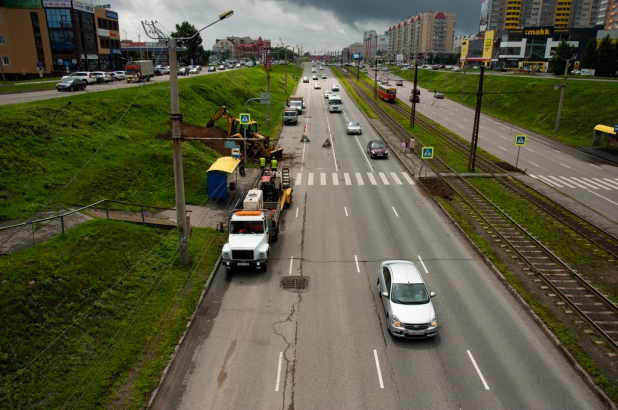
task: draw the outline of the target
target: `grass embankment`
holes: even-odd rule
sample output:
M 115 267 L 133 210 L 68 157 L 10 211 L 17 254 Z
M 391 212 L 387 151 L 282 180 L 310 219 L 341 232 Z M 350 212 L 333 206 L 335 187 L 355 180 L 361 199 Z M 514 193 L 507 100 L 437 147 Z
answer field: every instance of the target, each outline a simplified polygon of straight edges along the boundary
M 177 262 L 177 237 L 175 231 L 162 230 L 124 222 L 96 220 L 75 227 L 63 236 L 54 238 L 43 244 L 0 258 L 0 405 L 2 409 L 35 408 L 146 408 L 150 392 L 154 389 L 174 347 L 185 329 L 186 322 L 194 310 L 200 294 L 218 256 L 225 235 L 211 229 L 193 229 L 189 245 L 192 264 L 186 267 Z
M 154 138 L 170 129 L 169 121 L 170 107 L 169 82 L 145 86 L 73 95 L 31 103 L 3 106 L 0 112 L 0 161 L 3 165 L 0 169 L 0 220 L 28 217 L 38 210 L 68 182 L 103 143 L 101 150 L 76 178 L 74 182 L 55 199 L 51 206 L 64 206 L 68 204 L 88 204 L 104 198 L 165 207 L 174 205 L 174 180 L 171 142 Z M 204 126 L 220 106 L 225 105 L 235 116 L 244 111 L 244 102 L 266 92 L 266 77 L 264 69 L 255 67 L 184 79 L 179 82 L 181 112 L 186 122 Z M 206 171 L 219 154 L 199 142 L 183 143 L 183 156 L 186 200 L 188 204 L 200 204 L 206 200 Z M 278 135 L 285 98 L 284 66 L 273 66 L 271 73 L 271 126 L 265 123 L 265 106 L 253 101 L 247 106 L 252 118 L 262 124 L 261 131 L 264 135 Z M 299 68 L 289 67 L 288 76 L 300 75 Z M 217 125 L 227 130 L 226 122 L 222 118 Z
M 55 89 L 56 84 L 60 79 L 60 77 L 56 77 L 52 78 L 48 77 L 35 79 L 11 81 L 0 82 L 0 94 L 13 93 L 17 92 L 32 91 L 46 90 Z
M 492 73 L 484 77 L 482 107 L 482 112 L 568 144 L 574 146 L 591 146 L 593 129 L 597 124 L 614 125 L 616 118 L 616 96 L 618 92 L 618 81 L 599 81 L 570 78 L 567 85 L 559 133 L 555 136 L 554 131 L 561 90 L 554 90 L 554 86 L 562 83 L 561 77 L 497 75 Z M 443 91 L 446 97 L 474 109 L 479 81 L 478 72 L 465 74 L 442 71 L 418 70 L 418 81 L 419 85 L 432 91 Z M 414 80 L 414 70 L 394 71 L 399 76 L 410 81 Z M 462 82 L 465 93 L 462 99 Z

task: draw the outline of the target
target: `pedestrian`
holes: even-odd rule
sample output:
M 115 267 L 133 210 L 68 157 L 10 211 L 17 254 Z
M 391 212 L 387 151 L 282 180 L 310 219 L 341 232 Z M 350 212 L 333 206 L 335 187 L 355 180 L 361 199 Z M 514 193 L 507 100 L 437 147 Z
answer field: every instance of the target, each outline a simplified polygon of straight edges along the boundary
M 241 156 L 239 166 L 239 171 L 240 175 L 244 177 L 245 175 L 245 164 L 244 155 L 241 154 Z
M 403 141 L 402 144 L 402 153 L 406 153 L 407 149 L 407 145 L 406 141 Z
M 264 173 L 264 172 L 266 164 L 266 160 L 264 156 L 260 157 L 259 162 L 262 176 Z
M 414 153 L 415 151 L 415 138 L 413 137 L 411 137 L 409 145 L 410 153 Z

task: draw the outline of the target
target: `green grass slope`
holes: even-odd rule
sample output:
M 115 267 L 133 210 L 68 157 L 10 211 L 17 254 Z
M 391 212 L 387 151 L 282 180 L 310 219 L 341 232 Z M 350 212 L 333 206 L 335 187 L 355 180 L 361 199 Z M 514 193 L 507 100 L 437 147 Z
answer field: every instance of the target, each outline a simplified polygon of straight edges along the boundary
M 484 76 L 482 107 L 482 112 L 518 125 L 560 141 L 578 147 L 591 146 L 593 130 L 597 123 L 612 126 L 618 121 L 618 81 L 600 81 L 569 78 L 567 85 L 559 132 L 554 136 L 554 130 L 561 90 L 554 90 L 554 85 L 562 84 L 562 78 L 556 77 L 497 75 L 491 74 Z M 472 108 L 476 107 L 476 96 L 480 77 L 478 73 L 468 74 L 426 70 L 418 70 L 418 84 L 425 88 L 445 92 L 446 98 L 460 102 Z M 414 70 L 396 71 L 396 74 L 410 81 L 414 80 Z M 422 105 L 433 103 L 433 95 L 421 96 Z M 465 93 L 462 99 L 462 84 Z
M 66 235 L 54 238 L 43 244 L 0 258 L 0 394 L 0 409 L 35 408 L 146 408 L 149 393 L 154 389 L 175 345 L 184 331 L 187 320 L 193 312 L 204 284 L 213 267 L 225 238 L 224 234 L 211 229 L 193 229 L 189 247 L 192 264 L 184 267 L 177 262 L 177 237 L 174 230 L 164 230 L 118 221 L 96 220 L 74 227 Z
M 74 95 L 32 103 L 3 106 L 0 110 L 0 164 L 0 220 L 28 217 L 38 210 L 62 188 L 84 165 L 95 151 L 102 145 L 99 153 L 50 205 L 59 206 L 75 204 L 84 205 L 105 198 L 159 206 L 172 206 L 174 202 L 174 183 L 171 141 L 158 140 L 155 136 L 169 130 L 170 99 L 168 82 L 146 86 Z M 243 111 L 246 100 L 257 97 L 266 91 L 266 76 L 264 68 L 255 67 L 184 79 L 179 82 L 181 112 L 186 122 L 204 126 L 221 105 L 227 106 L 229 111 L 236 115 Z M 199 204 L 206 200 L 206 170 L 219 155 L 198 141 L 183 144 L 184 175 L 187 204 Z M 271 73 L 271 126 L 265 124 L 265 106 L 252 101 L 247 108 L 253 119 L 262 124 L 261 130 L 264 135 L 276 136 L 279 130 L 285 95 L 284 66 L 273 66 Z M 300 69 L 289 66 L 288 71 L 288 93 L 292 92 L 294 69 L 298 77 Z M 226 129 L 225 121 L 221 120 L 218 125 Z

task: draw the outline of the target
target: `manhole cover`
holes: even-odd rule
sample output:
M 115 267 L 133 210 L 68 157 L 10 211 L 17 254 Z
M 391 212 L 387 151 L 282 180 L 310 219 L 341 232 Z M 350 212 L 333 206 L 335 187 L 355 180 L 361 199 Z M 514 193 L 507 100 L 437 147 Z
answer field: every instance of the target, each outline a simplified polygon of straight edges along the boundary
M 308 287 L 308 277 L 300 276 L 289 276 L 281 278 L 280 287 L 285 290 L 293 291 L 297 291 L 306 290 Z

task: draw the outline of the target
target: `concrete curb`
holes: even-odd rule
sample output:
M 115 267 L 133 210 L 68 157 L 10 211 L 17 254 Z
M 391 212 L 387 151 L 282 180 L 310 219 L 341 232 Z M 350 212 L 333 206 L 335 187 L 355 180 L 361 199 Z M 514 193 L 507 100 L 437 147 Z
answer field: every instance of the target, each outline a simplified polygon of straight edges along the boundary
M 608 409 L 616 410 L 618 408 L 614 402 L 606 395 L 604 391 L 595 384 L 592 378 L 581 366 L 568 350 L 530 307 L 527 303 L 510 284 L 503 275 L 483 253 L 481 249 L 472 241 L 461 227 L 442 206 L 438 201 L 434 201 L 436 204 L 466 239 L 478 255 L 482 258 L 484 262 L 531 317 L 554 345 L 570 363 L 574 369 L 591 389 L 606 405 Z
M 151 395 L 151 397 L 148 403 L 148 408 L 150 408 L 158 393 L 159 389 L 164 381 L 171 366 L 182 344 L 190 329 L 194 319 L 196 316 L 199 310 L 207 292 L 221 264 L 221 257 L 219 257 L 216 262 L 214 267 L 202 291 L 195 309 L 187 323 L 185 331 L 173 351 L 166 366 L 161 375 L 158 385 Z

